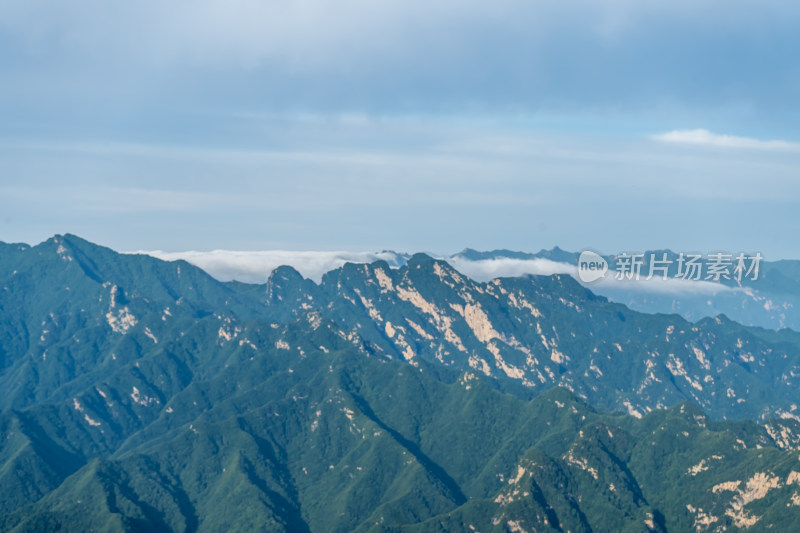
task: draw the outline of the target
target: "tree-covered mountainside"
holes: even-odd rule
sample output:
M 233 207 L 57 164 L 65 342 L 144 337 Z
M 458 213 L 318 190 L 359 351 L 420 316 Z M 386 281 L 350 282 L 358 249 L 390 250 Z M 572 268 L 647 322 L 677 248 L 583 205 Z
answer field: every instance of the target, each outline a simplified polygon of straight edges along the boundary
M 413 365 L 422 360 L 456 370 L 470 369 L 494 378 L 503 389 L 529 395 L 557 385 L 567 388 L 594 405 L 626 410 L 635 416 L 685 400 L 696 402 L 714 418 L 761 418 L 780 416 L 798 419 L 797 392 L 800 381 L 800 335 L 787 329 L 779 332 L 744 327 L 721 316 L 691 324 L 677 315 L 650 315 L 636 312 L 597 296 L 566 275 L 503 278 L 480 284 L 462 275 L 447 264 L 418 253 L 401 269 L 391 269 L 380 261 L 367 266 L 350 264 L 326 274 L 318 287 L 289 268 L 276 269 L 266 287 L 270 307 L 297 314 L 313 310 L 338 323 L 370 344 L 371 349 L 388 357 L 408 360 Z
M 604 300 L 564 276 L 502 279 L 480 284 L 421 254 L 397 270 L 383 263 L 344 266 L 315 284 L 288 267 L 276 270 L 266 286 L 219 282 L 185 262 L 167 263 L 146 256 L 122 255 L 67 234 L 34 246 L 0 244 L 0 531 L 681 531 L 790 530 L 800 517 L 800 423 L 797 419 L 798 334 L 746 328 L 722 317 L 690 324 L 676 315 L 644 315 Z

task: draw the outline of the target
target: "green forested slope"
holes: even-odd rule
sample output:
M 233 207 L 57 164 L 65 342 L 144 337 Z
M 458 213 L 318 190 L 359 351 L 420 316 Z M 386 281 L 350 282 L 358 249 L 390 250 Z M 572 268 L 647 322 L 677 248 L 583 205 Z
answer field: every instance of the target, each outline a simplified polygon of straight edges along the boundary
M 617 531 L 790 530 L 800 516 L 800 424 L 791 417 L 792 389 L 783 385 L 797 356 L 795 335 L 752 330 L 722 319 L 690 325 L 673 316 L 639 315 L 595 297 L 563 278 L 535 278 L 476 285 L 420 255 L 404 270 L 348 265 L 314 286 L 289 269 L 278 269 L 267 288 L 219 283 L 191 266 L 117 254 L 68 235 L 31 248 L 9 245 L 0 249 L 2 325 L 0 388 L 0 531 L 589 531 Z M 656 377 L 648 394 L 670 403 L 644 409 L 637 365 L 647 367 L 648 350 L 672 354 L 649 368 Z M 733 406 L 753 403 L 732 414 L 776 412 L 773 398 L 782 402 L 784 419 L 721 421 Z M 700 381 L 702 391 L 690 386 L 696 370 L 723 384 Z M 691 402 L 687 389 L 697 392 L 714 417 Z M 549 379 L 528 387 L 524 381 L 538 370 Z M 742 394 L 720 401 L 715 396 L 734 386 Z M 511 350 L 531 352 L 531 362 L 515 360 Z M 502 371 L 504 365 L 525 370 L 524 378 Z M 610 361 L 597 355 L 603 347 L 615 356 Z M 553 360 L 553 350 L 567 356 L 560 362 Z M 703 350 L 706 369 L 694 349 Z

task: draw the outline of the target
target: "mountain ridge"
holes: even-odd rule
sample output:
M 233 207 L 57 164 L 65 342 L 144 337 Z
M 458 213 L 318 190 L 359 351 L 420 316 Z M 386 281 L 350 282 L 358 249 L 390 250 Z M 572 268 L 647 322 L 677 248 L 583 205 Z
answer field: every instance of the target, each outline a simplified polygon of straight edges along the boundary
M 716 282 L 696 282 L 670 283 L 659 280 L 621 283 L 611 280 L 587 285 L 594 291 L 641 312 L 676 312 L 693 321 L 705 317 L 726 314 L 747 325 L 779 329 L 786 327 L 800 330 L 800 261 L 793 260 L 763 261 L 759 262 L 758 280 L 751 280 L 755 273 L 740 280 L 721 278 Z M 370 263 L 377 259 L 388 260 L 393 268 L 400 268 L 408 259 L 410 254 L 387 251 L 376 253 L 300 252 L 227 252 L 219 250 L 210 253 L 195 252 L 177 253 L 149 252 L 162 259 L 184 257 L 222 280 L 239 278 L 243 281 L 263 283 L 271 270 L 282 264 L 291 264 L 306 277 L 319 282 L 324 273 L 339 267 L 346 262 Z M 451 255 L 428 254 L 447 261 L 461 272 L 478 281 L 489 281 L 494 278 L 533 274 L 567 273 L 575 276 L 579 254 L 556 247 L 533 253 L 502 249 L 484 252 L 468 248 Z M 668 274 L 671 279 L 678 275 L 679 254 L 668 249 L 642 251 L 642 278 L 647 278 L 652 254 L 659 261 L 664 253 L 670 262 Z M 614 271 L 615 256 L 606 255 L 605 259 Z M 707 269 L 710 259 L 701 257 L 702 269 Z

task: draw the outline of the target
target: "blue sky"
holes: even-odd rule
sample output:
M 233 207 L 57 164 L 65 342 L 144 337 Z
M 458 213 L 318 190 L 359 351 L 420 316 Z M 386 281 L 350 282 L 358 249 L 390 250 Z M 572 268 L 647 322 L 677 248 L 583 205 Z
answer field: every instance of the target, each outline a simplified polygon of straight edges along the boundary
M 800 34 L 800 7 L 793 2 L 765 1 L 476 1 L 254 0 L 154 2 L 0 0 L 0 240 L 36 243 L 56 233 L 71 232 L 120 250 L 155 249 L 424 250 L 449 254 L 462 248 L 535 250 L 556 245 L 573 250 L 589 247 L 609 253 L 665 247 L 699 251 L 761 251 L 768 259 L 800 257 L 795 237 L 800 229 Z

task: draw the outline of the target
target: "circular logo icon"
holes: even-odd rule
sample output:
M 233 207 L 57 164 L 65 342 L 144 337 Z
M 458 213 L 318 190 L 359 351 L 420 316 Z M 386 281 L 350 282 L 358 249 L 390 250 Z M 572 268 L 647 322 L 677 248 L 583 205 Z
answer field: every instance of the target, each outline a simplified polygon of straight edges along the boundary
M 578 261 L 578 276 L 581 281 L 585 283 L 590 283 L 604 277 L 608 270 L 608 263 L 602 256 L 595 252 L 590 250 L 586 250 L 580 253 Z

